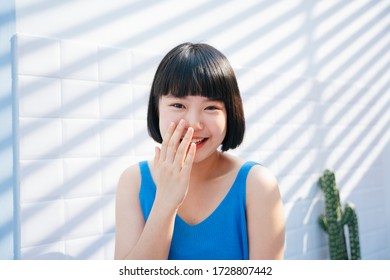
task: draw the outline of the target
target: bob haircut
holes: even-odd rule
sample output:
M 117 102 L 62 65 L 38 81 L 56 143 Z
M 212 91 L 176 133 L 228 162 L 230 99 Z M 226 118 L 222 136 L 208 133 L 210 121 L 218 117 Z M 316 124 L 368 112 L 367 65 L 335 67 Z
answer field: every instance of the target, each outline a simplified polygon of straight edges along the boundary
M 235 74 L 227 58 L 219 51 L 213 47 L 207 44 L 203 44 L 183 43 L 175 47 L 163 58 L 158 67 L 155 74 L 150 93 L 148 106 L 147 123 L 149 135 L 158 143 L 162 143 L 162 137 L 159 128 L 159 113 L 158 106 L 161 97 L 170 94 L 179 98 L 187 96 L 202 96 L 215 100 L 224 102 L 227 114 L 227 128 L 226 135 L 222 143 L 221 151 L 226 151 L 235 148 L 241 144 L 244 136 L 245 128 L 245 122 L 242 102 Z

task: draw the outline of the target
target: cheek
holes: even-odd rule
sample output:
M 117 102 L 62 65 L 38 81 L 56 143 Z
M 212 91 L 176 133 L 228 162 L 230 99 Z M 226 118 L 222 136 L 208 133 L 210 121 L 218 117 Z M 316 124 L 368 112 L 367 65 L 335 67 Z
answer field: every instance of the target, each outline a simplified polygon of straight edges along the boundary
M 177 125 L 180 120 L 180 118 L 179 118 L 168 111 L 161 111 L 160 115 L 159 116 L 159 127 L 161 136 L 164 137 L 165 134 L 171 122 L 173 122 Z
M 219 118 L 217 123 L 218 123 L 217 125 L 221 132 L 224 136 L 226 135 L 227 127 L 227 117 L 225 111 Z
M 169 122 L 165 120 L 160 118 L 159 127 L 161 136 L 164 137 L 164 135 L 165 135 L 170 123 L 171 122 Z
M 227 130 L 227 124 L 226 117 L 224 114 L 219 116 L 211 118 L 207 123 L 208 130 L 216 137 L 221 138 L 221 141 L 225 138 Z
M 222 125 L 223 129 L 221 129 L 222 140 L 223 139 L 224 139 L 226 135 L 227 131 L 227 126 L 226 122 L 223 122 Z

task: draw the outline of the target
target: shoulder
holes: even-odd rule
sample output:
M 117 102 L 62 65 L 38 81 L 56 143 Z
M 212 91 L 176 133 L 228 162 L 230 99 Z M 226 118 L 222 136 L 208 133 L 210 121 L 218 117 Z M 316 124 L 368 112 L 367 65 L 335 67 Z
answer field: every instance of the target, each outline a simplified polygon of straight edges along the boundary
M 140 170 L 138 162 L 137 164 L 132 165 L 127 168 L 121 173 L 117 186 L 117 194 L 120 195 L 125 193 L 130 194 L 128 193 L 139 192 L 141 179 L 141 175 Z
M 273 191 L 278 190 L 278 184 L 277 180 L 275 176 L 267 167 L 260 165 L 254 165 L 250 170 L 248 174 L 247 181 L 247 192 L 251 193 L 255 192 L 259 193 L 266 193 L 270 191 Z
M 247 177 L 246 186 L 246 201 L 248 209 L 253 207 L 257 209 L 257 211 L 269 211 L 275 204 L 279 204 L 281 201 L 281 197 L 277 180 L 274 174 L 266 167 L 259 165 L 254 165 L 250 170 Z
M 139 163 L 137 163 L 126 168 L 121 174 L 119 179 L 119 183 L 125 183 L 129 181 L 133 182 L 136 181 L 140 182 L 141 177 Z

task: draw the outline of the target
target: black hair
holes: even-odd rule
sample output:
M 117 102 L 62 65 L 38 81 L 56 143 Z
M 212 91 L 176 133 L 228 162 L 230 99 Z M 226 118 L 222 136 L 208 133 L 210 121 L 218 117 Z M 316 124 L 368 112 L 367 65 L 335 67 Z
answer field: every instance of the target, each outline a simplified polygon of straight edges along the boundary
M 158 105 L 161 97 L 170 94 L 176 97 L 184 97 L 189 95 L 206 97 L 215 100 L 224 102 L 227 114 L 227 129 L 225 138 L 222 143 L 222 151 L 233 149 L 240 145 L 243 139 L 245 130 L 245 122 L 242 102 L 235 74 L 227 58 L 219 51 L 213 47 L 207 44 L 184 43 L 177 46 L 167 53 L 160 63 L 156 71 L 150 92 L 147 119 L 147 123 L 149 135 L 158 143 L 162 143 L 162 138 L 159 128 L 159 116 Z

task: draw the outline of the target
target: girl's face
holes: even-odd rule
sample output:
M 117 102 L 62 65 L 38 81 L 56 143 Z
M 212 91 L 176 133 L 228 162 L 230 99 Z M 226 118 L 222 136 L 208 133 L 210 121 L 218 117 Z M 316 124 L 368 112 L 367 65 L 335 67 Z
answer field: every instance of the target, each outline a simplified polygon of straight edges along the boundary
M 181 119 L 184 119 L 186 123 L 186 127 L 192 127 L 194 131 L 192 142 L 196 143 L 196 155 L 194 161 L 194 163 L 200 162 L 207 158 L 214 153 L 224 140 L 226 134 L 227 118 L 226 108 L 223 102 L 212 100 L 206 97 L 198 96 L 188 96 L 179 98 L 169 94 L 161 97 L 159 103 L 159 128 L 163 139 L 171 122 L 173 122 L 177 125 Z

